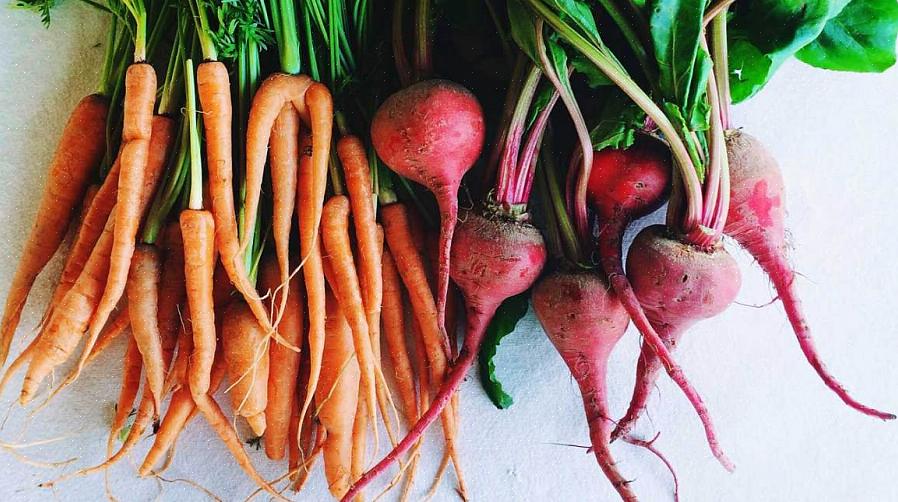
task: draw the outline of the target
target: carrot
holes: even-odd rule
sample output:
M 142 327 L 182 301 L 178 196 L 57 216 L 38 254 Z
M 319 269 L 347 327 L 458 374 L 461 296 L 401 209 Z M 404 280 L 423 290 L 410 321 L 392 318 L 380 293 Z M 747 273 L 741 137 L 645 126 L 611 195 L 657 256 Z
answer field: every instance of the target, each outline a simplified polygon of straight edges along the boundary
M 414 236 L 412 223 L 404 206 L 396 202 L 382 208 L 382 218 L 387 241 L 402 279 L 409 294 L 409 298 L 422 341 L 423 352 L 418 357 L 425 357 L 429 364 L 429 384 L 437 387 L 442 385 L 447 373 L 449 363 L 445 331 L 439 325 L 436 302 L 427 278 L 427 269 L 417 243 L 425 241 Z M 449 404 L 441 416 L 447 450 L 455 465 L 460 490 L 464 493 L 464 481 L 461 473 L 456 446 L 457 425 L 455 418 L 456 401 Z
M 256 484 L 278 498 L 282 498 L 256 471 L 235 431 L 213 398 L 209 395 L 212 369 L 216 351 L 216 332 L 212 286 L 214 270 L 214 245 L 215 229 L 214 218 L 210 212 L 197 209 L 186 209 L 180 215 L 181 232 L 184 240 L 185 280 L 188 303 L 190 309 L 194 348 L 188 368 L 188 379 L 191 395 L 197 407 L 231 452 L 238 464 Z
M 12 281 L 0 325 L 0 368 L 6 363 L 10 346 L 21 317 L 22 310 L 36 278 L 56 252 L 64 237 L 71 220 L 89 182 L 90 176 L 105 152 L 105 131 L 108 108 L 108 101 L 105 97 L 95 94 L 84 97 L 74 109 L 66 125 L 48 171 L 48 179 L 32 229 L 23 249 L 20 262 Z
M 364 474 L 366 467 L 367 430 L 369 425 L 366 407 L 365 398 L 360 394 L 354 415 L 354 419 L 352 427 L 352 447 L 350 471 L 350 479 L 354 482 Z M 356 497 L 356 501 L 362 502 L 365 499 L 361 495 Z
M 151 137 L 148 147 L 148 154 L 141 168 L 142 181 L 135 186 L 126 174 L 130 162 L 142 162 L 138 157 L 129 162 L 127 144 L 122 147 L 120 176 L 116 207 L 122 208 L 115 212 L 114 239 L 110 250 L 109 267 L 102 296 L 96 305 L 87 332 L 87 340 L 84 345 L 80 359 L 63 383 L 52 392 L 51 397 L 76 380 L 84 366 L 97 339 L 124 290 L 135 245 L 137 227 L 148 207 L 162 174 L 176 134 L 176 125 L 174 120 L 168 117 L 158 115 L 152 116 L 150 122 Z M 134 231 L 128 230 L 128 235 L 121 238 L 125 242 L 120 242 L 121 233 L 118 228 L 123 223 L 119 212 L 127 213 L 135 222 L 128 221 L 124 224 L 134 223 Z M 122 184 L 136 192 L 136 200 L 130 203 L 131 197 L 123 195 Z M 152 76 L 152 87 L 155 94 L 155 76 Z M 124 131 L 123 137 L 131 137 Z M 139 156 L 141 152 L 136 152 L 132 155 Z M 125 277 L 119 277 L 123 271 Z M 84 331 L 78 330 L 79 335 Z M 127 259 L 127 263 L 120 262 Z M 143 142 L 142 137 L 138 142 Z
M 240 299 L 234 299 L 224 313 L 224 320 L 221 332 L 221 343 L 231 384 L 228 390 L 234 410 L 235 415 L 244 417 L 255 435 L 262 436 L 267 428 L 265 411 L 268 399 L 269 349 L 265 332 L 257 322 L 248 306 Z
M 324 174 L 313 171 L 313 152 L 311 135 L 304 131 L 300 140 L 300 169 L 298 174 L 297 213 L 303 268 L 303 273 L 308 309 L 308 333 L 309 375 L 305 391 L 305 398 L 300 411 L 299 432 L 301 434 L 305 416 L 316 393 L 322 366 L 326 334 L 326 292 L 321 246 L 317 233 L 313 233 L 316 219 L 315 212 L 319 206 L 316 205 L 319 188 L 322 201 L 325 191 L 327 174 L 325 165 Z M 319 186 L 317 182 L 320 174 L 325 183 Z
M 124 305 L 118 312 L 112 320 L 103 330 L 97 340 L 97 342 L 92 349 L 89 357 L 86 363 L 90 364 L 123 333 L 129 328 L 131 321 L 128 306 Z
M 157 319 L 159 330 L 163 340 L 169 340 L 178 345 L 178 355 L 188 356 L 191 350 L 181 350 L 181 339 L 190 339 L 190 336 L 181 336 L 186 327 L 181 318 L 181 312 L 185 302 L 186 292 L 184 285 L 185 280 L 183 243 L 178 222 L 173 222 L 164 229 L 163 242 L 164 258 L 160 283 Z M 171 387 L 173 379 L 177 378 L 177 384 L 181 384 L 186 373 L 186 358 L 183 358 L 182 367 L 177 368 L 178 374 L 174 365 L 166 377 L 167 381 L 164 385 L 163 395 L 167 394 Z
M 116 197 L 120 165 L 118 156 L 84 216 L 64 266 L 58 283 L 54 291 L 43 318 L 45 323 L 51 317 L 53 309 L 60 303 L 65 295 L 76 282 L 104 228 L 106 222 L 116 202 Z
M 265 452 L 271 460 L 279 460 L 284 457 L 286 444 L 289 436 L 289 429 L 297 392 L 297 382 L 300 369 L 301 355 L 276 342 L 269 347 L 270 369 L 268 379 L 268 402 L 265 412 L 267 427 L 264 437 Z M 279 319 L 277 330 L 287 342 L 297 346 L 302 346 L 304 316 L 299 277 L 294 277 L 287 283 L 287 290 L 284 294 L 285 302 L 282 312 L 272 299 L 273 317 Z M 271 291 L 281 283 L 279 260 L 267 260 L 263 263 L 260 277 L 263 290 Z
M 249 279 L 241 255 L 234 204 L 232 140 L 232 119 L 231 88 L 226 65 L 217 61 L 206 61 L 198 66 L 196 76 L 199 99 L 203 113 L 212 215 L 215 219 L 216 237 L 216 246 L 228 276 L 250 307 L 260 324 L 268 331 L 272 330 L 266 309 Z
M 267 153 L 276 122 L 285 106 L 292 105 L 298 113 L 307 123 L 310 111 L 306 105 L 306 94 L 313 82 L 309 77 L 302 75 L 290 75 L 283 73 L 276 73 L 271 75 L 262 82 L 253 98 L 249 114 L 246 135 L 246 163 L 245 174 L 246 180 L 245 215 L 242 225 L 244 230 L 241 242 L 241 252 L 246 251 L 248 230 L 257 217 Z M 311 134 L 317 134 L 314 126 Z
M 188 386 L 183 386 L 173 394 L 167 411 L 156 433 L 154 443 L 148 451 L 139 470 L 139 475 L 144 476 L 148 475 L 166 452 L 173 446 L 178 437 L 185 427 L 196 415 L 198 411 L 192 397 Z M 213 363 L 210 381 L 210 393 L 215 393 L 223 380 L 225 373 L 224 358 L 219 350 Z M 184 345 L 179 346 L 179 351 L 184 347 L 188 354 L 192 349 L 192 342 L 188 342 Z
M 335 296 L 345 317 L 352 330 L 353 339 L 361 375 L 361 392 L 360 399 L 364 398 L 372 425 L 376 420 L 375 402 L 376 396 L 376 377 L 377 365 L 374 360 L 374 355 L 370 337 L 349 237 L 349 220 L 350 204 L 346 196 L 335 196 L 328 200 L 324 207 L 322 218 L 322 235 L 323 243 L 328 255 L 328 260 L 332 265 L 333 279 L 329 281 Z
M 116 206 L 109 218 L 103 232 L 76 283 L 63 299 L 36 340 L 18 402 L 24 405 L 32 400 L 39 385 L 50 372 L 67 359 L 77 345 L 88 323 L 105 284 L 113 238 L 114 213 L 118 211 Z
M 300 368 L 300 380 L 297 385 L 297 393 L 293 408 L 289 433 L 289 460 L 290 472 L 294 473 L 292 479 L 293 483 L 292 490 L 297 491 L 301 490 L 307 481 L 321 450 L 321 445 L 326 435 L 316 427 L 316 423 L 310 414 L 303 417 L 304 423 L 300 431 L 300 404 L 304 398 L 304 390 L 308 379 L 309 367 L 308 357 L 304 357 Z
M 320 381 L 315 393 L 315 398 L 319 409 L 318 416 L 322 427 L 327 435 L 323 447 L 323 455 L 325 466 L 325 474 L 330 492 L 339 499 L 349 490 L 350 482 L 352 455 L 352 422 L 358 402 L 359 393 L 360 371 L 356 358 L 352 332 L 342 311 L 333 295 L 328 292 L 327 299 L 326 329 L 329 342 L 324 347 L 323 363 L 321 370 Z
M 92 204 L 95 197 L 100 189 L 101 185 L 94 183 L 87 187 L 80 205 L 77 220 L 79 229 Z
M 273 126 L 269 154 L 270 159 L 273 206 L 272 211 L 272 232 L 280 273 L 280 284 L 284 285 L 280 300 L 280 310 L 284 310 L 290 290 L 286 285 L 290 279 L 289 253 L 290 235 L 296 200 L 299 138 L 299 115 L 290 103 L 283 106 Z M 269 286 L 272 291 L 276 288 Z
M 124 427 L 126 422 L 132 411 L 133 404 L 136 398 L 140 385 L 140 381 L 142 369 L 142 360 L 136 340 L 133 337 L 129 339 L 129 343 L 124 356 L 123 364 L 121 388 L 110 430 L 110 437 L 114 436 Z
M 114 237 L 105 289 L 90 322 L 87 341 L 81 361 L 63 385 L 72 382 L 78 375 L 96 339 L 125 290 L 139 226 L 145 208 L 155 190 L 144 191 L 150 159 L 150 144 L 155 122 L 153 112 L 156 94 L 156 75 L 152 65 L 145 63 L 135 63 L 128 68 L 125 78 L 121 156 L 121 167 L 117 194 L 118 210 L 115 214 Z M 160 165 L 164 163 L 174 136 L 174 122 L 170 119 L 159 119 L 164 121 L 168 137 L 167 146 L 161 156 Z
M 383 330 L 394 375 L 394 380 L 397 386 L 408 426 L 411 427 L 418 418 L 418 412 L 414 373 L 405 338 L 405 319 L 401 285 L 398 271 L 389 250 L 384 250 L 382 258 L 383 282 L 383 306 L 382 310 Z
M 161 259 L 155 246 L 142 244 L 136 248 L 130 269 L 128 283 L 126 287 L 133 337 L 140 349 L 146 374 L 147 386 L 153 401 L 153 408 L 159 411 L 163 394 L 163 385 L 167 368 L 162 352 L 162 336 L 159 329 L 158 319 L 159 303 L 159 286 L 161 278 Z

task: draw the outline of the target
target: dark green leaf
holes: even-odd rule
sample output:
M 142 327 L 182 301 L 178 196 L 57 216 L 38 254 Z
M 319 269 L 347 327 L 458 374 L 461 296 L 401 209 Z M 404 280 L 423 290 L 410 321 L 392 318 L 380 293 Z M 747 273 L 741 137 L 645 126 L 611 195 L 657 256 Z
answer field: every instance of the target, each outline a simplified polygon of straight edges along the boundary
M 852 0 L 837 16 L 829 20 L 816 40 L 799 51 L 796 55 L 798 59 L 813 66 L 831 70 L 861 72 L 881 72 L 893 66 L 896 61 L 896 35 L 898 35 L 898 3 L 894 0 Z
M 764 86 L 783 63 L 803 47 L 818 37 L 829 19 L 837 15 L 846 4 L 848 0 L 754 0 L 736 4 L 730 24 L 729 41 L 732 98 L 734 102 L 740 102 L 754 95 Z
M 587 38 L 598 45 L 601 41 L 592 12 L 592 8 L 585 2 L 581 0 L 551 0 L 557 10 L 561 15 L 562 19 L 573 22 Z
M 505 409 L 513 405 L 513 398 L 505 392 L 496 374 L 496 369 L 494 359 L 499 345 L 504 337 L 513 332 L 518 322 L 527 312 L 529 294 L 526 292 L 508 299 L 498 308 L 495 315 L 486 332 L 484 342 L 479 355 L 481 382 L 487 394 L 498 409 Z
M 508 0 L 507 5 L 512 37 L 521 50 L 536 64 L 541 66 L 536 39 L 536 29 L 535 18 L 529 10 L 517 0 Z
M 50 14 L 51 10 L 56 6 L 58 0 L 17 0 L 14 5 L 16 7 L 32 11 L 40 15 L 41 21 L 45 27 L 49 27 L 51 21 Z
M 532 126 L 538 116 L 551 100 L 557 90 L 552 85 L 545 85 L 540 88 L 535 97 L 529 111 L 525 127 L 528 129 Z
M 571 58 L 571 63 L 575 71 L 585 76 L 587 84 L 593 88 L 608 86 L 612 84 L 605 74 L 601 72 L 595 64 L 578 51 Z
M 626 149 L 634 143 L 637 133 L 645 124 L 645 113 L 621 92 L 615 88 L 609 91 L 605 103 L 598 117 L 598 121 L 590 133 L 593 148 L 597 151 L 607 148 Z
M 650 28 L 655 54 L 659 68 L 659 88 L 667 100 L 675 102 L 688 110 L 695 103 L 696 97 L 704 86 L 707 76 L 699 73 L 708 71 L 709 65 L 699 59 L 699 53 L 703 52 L 700 46 L 700 38 L 702 34 L 702 20 L 707 0 L 653 0 L 647 3 L 651 9 Z

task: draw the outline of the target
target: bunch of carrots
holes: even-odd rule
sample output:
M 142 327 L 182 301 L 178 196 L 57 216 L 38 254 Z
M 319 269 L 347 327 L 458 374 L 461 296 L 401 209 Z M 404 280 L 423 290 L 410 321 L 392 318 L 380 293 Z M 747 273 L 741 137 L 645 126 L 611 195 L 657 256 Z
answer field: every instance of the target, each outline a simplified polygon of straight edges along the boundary
M 775 69 L 750 86 L 731 82 L 730 65 L 757 28 L 758 11 L 724 2 L 612 1 L 464 0 L 452 5 L 396 0 L 385 6 L 362 0 L 84 0 L 109 16 L 99 88 L 73 109 L 49 167 L 47 186 L 7 297 L 0 328 L 0 367 L 7 364 L 34 281 L 56 254 L 66 253 L 63 270 L 31 340 L 6 367 L 0 390 L 24 369 L 19 404 L 30 405 L 51 385 L 38 410 L 78 379 L 101 354 L 126 338 L 121 387 L 103 461 L 45 483 L 103 472 L 131 452 L 150 428 L 156 433 L 138 471 L 141 476 L 158 475 L 171 463 L 177 438 L 194 417 L 205 419 L 258 489 L 285 500 L 285 485 L 300 491 L 320 456 L 330 493 L 339 500 L 361 500 L 363 488 L 396 461 L 401 468 L 387 488 L 402 484 L 402 500 L 411 496 L 426 429 L 439 418 L 445 454 L 428 492 L 434 494 L 451 463 L 461 499 L 467 499 L 459 443 L 459 385 L 482 351 L 494 353 L 502 328 L 520 317 L 511 306 L 531 296 L 534 311 L 582 390 L 593 454 L 623 500 L 636 500 L 633 488 L 615 464 L 609 447 L 616 438 L 650 450 L 674 470 L 653 443 L 631 434 L 663 369 L 678 384 L 700 417 L 712 451 L 725 467 L 732 468 L 716 436 L 709 412 L 671 353 L 681 335 L 697 321 L 720 314 L 740 289 L 740 272 L 721 241 L 728 234 L 755 256 L 775 285 L 805 354 L 820 376 L 850 407 L 884 420 L 896 417 L 859 403 L 827 372 L 814 348 L 784 252 L 782 182 L 776 163 L 756 139 L 731 127 L 728 106 L 759 91 Z M 632 320 L 644 339 L 632 402 L 623 419 L 614 421 L 605 401 L 606 360 Z M 827 61 L 826 23 L 844 14 L 835 8 L 788 33 L 792 41 L 769 55 Z M 256 470 L 243 440 L 260 441 L 269 459 L 288 462 L 284 477 L 266 481 Z M 643 229 L 625 257 L 621 237 L 630 223 L 667 203 L 667 224 Z M 483 45 L 455 62 L 435 42 L 451 47 L 460 34 Z M 53 2 L 20 0 L 49 24 Z M 393 449 L 378 464 L 368 462 L 381 450 L 382 430 Z M 495 61 L 495 68 L 472 67 L 468 58 Z M 531 215 L 531 192 L 541 200 L 541 211 Z M 236 421 L 244 421 L 252 437 L 240 438 Z M 57 386 L 50 377 L 63 368 L 69 373 Z M 228 398 L 233 415 L 228 417 L 219 400 Z M 888 17 L 898 33 L 898 11 Z M 72 246 L 62 245 L 73 228 Z

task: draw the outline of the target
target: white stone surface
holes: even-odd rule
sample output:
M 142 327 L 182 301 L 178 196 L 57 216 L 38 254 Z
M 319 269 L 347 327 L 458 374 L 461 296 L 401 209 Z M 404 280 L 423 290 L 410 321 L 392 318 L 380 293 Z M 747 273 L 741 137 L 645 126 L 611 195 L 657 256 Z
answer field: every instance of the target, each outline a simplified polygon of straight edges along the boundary
M 898 410 L 898 317 L 892 317 L 896 308 L 898 227 L 893 196 L 898 185 L 898 70 L 882 75 L 851 75 L 816 71 L 797 63 L 787 65 L 759 97 L 735 110 L 736 122 L 762 139 L 780 160 L 787 181 L 794 263 L 802 274 L 799 286 L 822 353 L 832 370 L 860 400 L 894 411 Z M 898 500 L 898 424 L 887 424 L 862 416 L 843 406 L 820 382 L 804 360 L 778 304 L 761 309 L 735 305 L 723 315 L 696 327 L 678 352 L 679 360 L 706 400 L 716 422 L 722 444 L 738 468 L 728 475 L 709 454 L 699 423 L 679 391 L 666 380 L 661 380 L 640 433 L 662 432 L 657 444 L 678 467 L 683 501 L 809 501 Z M 585 450 L 558 444 L 586 444 L 587 438 L 577 388 L 531 316 L 500 349 L 499 368 L 517 404 L 503 412 L 492 407 L 472 376 L 463 388 L 461 445 L 470 493 L 475 501 L 583 501 L 616 500 L 613 491 Z M 103 26 L 100 16 L 68 1 L 57 12 L 52 29 L 46 32 L 34 16 L 4 7 L 0 11 L 0 112 L 4 118 L 0 127 L 0 285 L 10 281 L 44 181 L 44 171 L 68 113 L 81 96 L 94 90 L 102 56 Z M 51 406 L 32 419 L 13 403 L 19 376 L 1 397 L 0 416 L 9 415 L 0 432 L 2 442 L 16 444 L 69 434 L 54 445 L 18 451 L 34 459 L 57 460 L 79 456 L 78 466 L 102 459 L 106 428 L 117 392 L 122 345 L 111 350 Z M 167 479 L 191 478 L 226 500 L 241 500 L 254 490 L 203 421 L 189 425 Z M 51 491 L 36 485 L 72 469 L 43 469 L 29 466 L 0 449 L 0 497 L 9 500 L 98 500 L 104 497 L 103 476 L 68 481 Z M 109 487 L 120 500 L 202 500 L 204 496 L 185 484 L 135 479 L 134 468 L 149 442 L 143 440 L 136 454 L 109 471 Z M 644 452 L 622 445 L 614 447 L 621 467 L 645 501 L 671 500 L 671 481 L 660 464 Z M 621 414 L 631 391 L 638 338 L 632 330 L 613 354 L 609 377 L 611 408 Z M 761 304 L 773 297 L 768 283 L 746 254 L 731 247 L 743 267 L 742 304 Z M 57 259 L 41 278 L 25 313 L 16 352 L 47 300 L 51 282 L 60 269 Z M 302 498 L 323 501 L 327 492 L 319 470 Z M 440 444 L 435 433 L 427 443 L 429 458 L 421 480 L 432 474 Z M 283 469 L 251 453 L 267 477 L 275 477 Z M 435 500 L 454 500 L 450 474 Z

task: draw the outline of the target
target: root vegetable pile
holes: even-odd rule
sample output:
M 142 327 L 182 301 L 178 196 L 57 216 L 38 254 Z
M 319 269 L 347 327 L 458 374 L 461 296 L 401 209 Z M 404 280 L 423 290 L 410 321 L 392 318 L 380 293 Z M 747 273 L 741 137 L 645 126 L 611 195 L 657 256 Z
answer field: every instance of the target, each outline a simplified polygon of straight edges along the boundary
M 813 16 L 802 7 L 730 2 L 508 0 L 504 2 L 305 0 L 101 0 L 82 3 L 108 14 L 99 88 L 79 102 L 68 118 L 46 174 L 46 187 L 7 294 L 0 332 L 1 390 L 25 370 L 17 402 L 38 414 L 109 351 L 124 351 L 116 407 L 102 461 L 44 481 L 46 487 L 105 471 L 128 456 L 151 429 L 151 445 L 136 469 L 139 477 L 157 476 L 171 464 L 180 435 L 194 418 L 205 420 L 258 491 L 280 501 L 296 496 L 323 462 L 323 482 L 339 501 L 375 499 L 370 483 L 395 467 L 386 490 L 401 486 L 400 500 L 432 497 L 451 468 L 457 495 L 467 501 L 459 388 L 479 356 L 488 395 L 504 408 L 513 401 L 502 389 L 493 355 L 531 303 L 536 317 L 580 389 L 592 455 L 622 500 L 638 500 L 639 486 L 613 458 L 616 439 L 649 450 L 672 472 L 674 498 L 679 490 L 674 469 L 653 440 L 633 435 L 659 379 L 668 375 L 696 412 L 712 453 L 726 470 L 735 468 L 725 451 L 726 424 L 714 424 L 699 387 L 675 359 L 683 334 L 724 313 L 738 296 L 743 272 L 726 248 L 736 243 L 750 253 L 770 279 L 808 363 L 840 400 L 860 413 L 888 421 L 896 416 L 858 401 L 826 368 L 815 346 L 786 251 L 785 189 L 780 167 L 759 139 L 731 124 L 730 107 L 759 93 L 783 61 L 794 56 L 814 66 L 841 71 L 883 71 L 894 64 L 898 8 L 851 0 Z M 629 408 L 613 411 L 608 404 L 608 359 L 632 322 L 642 341 Z M 21 322 L 35 282 L 55 254 L 64 254 L 64 265 L 37 327 Z M 639 219 L 666 206 L 666 223 L 643 228 L 625 251 L 623 235 Z M 421 457 L 431 448 L 442 449 L 442 463 L 427 487 L 420 486 Z M 264 479 L 253 443 L 286 469 L 279 479 Z M 24 0 L 15 5 L 38 13 L 49 26 L 54 2 Z M 835 33 L 862 31 L 875 19 L 879 33 L 847 42 Z M 442 430 L 439 444 L 423 440 L 438 418 Z M 58 386 L 50 376 L 71 367 Z

